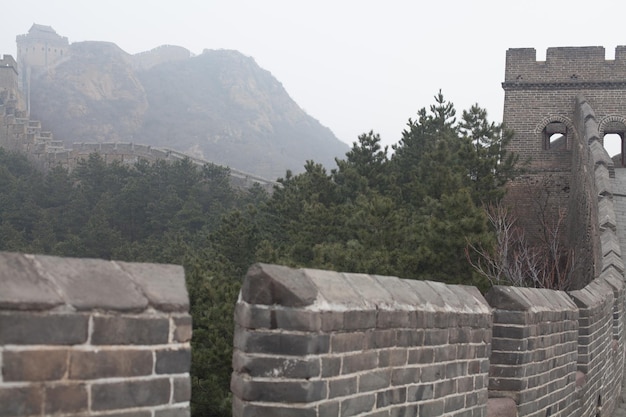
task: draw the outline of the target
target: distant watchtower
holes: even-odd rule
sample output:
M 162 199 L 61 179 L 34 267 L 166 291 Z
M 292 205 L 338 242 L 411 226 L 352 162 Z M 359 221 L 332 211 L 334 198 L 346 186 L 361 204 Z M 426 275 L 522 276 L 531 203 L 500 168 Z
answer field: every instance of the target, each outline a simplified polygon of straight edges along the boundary
M 575 132 L 573 128 L 576 96 L 581 93 L 593 108 L 600 123 L 601 134 L 616 133 L 623 138 L 626 131 L 626 46 L 617 46 L 614 60 L 605 60 L 605 49 L 601 47 L 569 47 L 551 48 L 547 50 L 546 61 L 536 61 L 536 49 L 508 49 L 506 57 L 505 81 L 502 85 L 505 91 L 504 122 L 517 136 L 509 148 L 524 158 L 531 157 L 531 171 L 568 171 L 571 167 L 571 149 Z
M 594 242 L 593 217 L 597 215 L 597 206 L 588 201 L 597 198 L 597 193 L 591 184 L 595 169 L 590 165 L 589 146 L 593 140 L 602 144 L 606 134 L 616 134 L 621 140 L 622 159 L 615 166 L 623 165 L 624 138 L 626 134 L 626 46 L 620 46 L 616 48 L 614 60 L 606 60 L 604 47 L 561 47 L 547 49 L 546 61 L 537 61 L 535 49 L 508 49 L 506 57 L 505 80 L 502 85 L 505 93 L 503 122 L 516 133 L 508 149 L 518 154 L 521 161 L 529 160 L 526 174 L 510 185 L 508 198 L 517 211 L 517 215 L 531 240 L 540 238 L 545 229 L 539 218 L 545 215 L 554 219 L 560 214 L 565 216 L 566 246 L 577 246 L 583 252 L 576 256 L 586 264 L 584 273 L 588 275 L 598 263 L 593 247 Z M 586 99 L 585 103 L 594 110 L 599 133 L 592 137 L 588 136 L 576 97 Z M 606 169 L 614 170 L 613 162 L 606 156 Z
M 19 80 L 19 88 L 28 98 L 31 72 L 41 70 L 47 70 L 66 57 L 69 51 L 69 45 L 68 38 L 58 35 L 52 27 L 43 25 L 33 24 L 28 33 L 16 36 L 17 48 L 17 62 L 20 75 Z

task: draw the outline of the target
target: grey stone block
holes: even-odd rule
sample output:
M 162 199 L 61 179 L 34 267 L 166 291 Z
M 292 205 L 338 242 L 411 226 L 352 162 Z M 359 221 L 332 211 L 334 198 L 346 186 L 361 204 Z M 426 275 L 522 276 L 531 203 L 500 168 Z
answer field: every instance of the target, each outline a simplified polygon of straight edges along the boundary
M 63 384 L 59 385 L 46 386 L 45 391 L 46 399 L 44 411 L 45 415 L 74 413 L 81 413 L 87 411 L 88 405 L 88 395 L 86 386 L 83 384 Z
M 20 416 L 41 415 L 42 411 L 43 393 L 39 387 L 30 384 L 31 386 L 6 388 L 7 387 L 0 387 L 0 417 L 13 417 Z
M 331 379 L 328 383 L 329 390 L 328 394 L 328 398 L 331 399 L 349 396 L 356 393 L 358 389 L 358 384 L 356 375 L 351 377 L 343 378 Z
M 329 417 L 339 416 L 340 401 L 325 401 L 320 404 L 318 408 L 318 413 L 314 417 L 330 416 Z
M 272 354 L 284 356 L 299 356 L 328 353 L 330 349 L 330 336 L 322 334 L 306 334 L 275 332 L 259 331 L 246 331 L 242 329 L 236 329 L 234 346 L 244 352 Z
M 185 343 L 190 341 L 192 337 L 192 320 L 191 316 L 185 315 L 187 316 L 177 317 L 173 318 L 174 326 L 173 341 L 180 343 Z
M 35 255 L 33 261 L 40 274 L 53 281 L 61 291 L 67 303 L 80 311 L 98 309 L 108 311 L 135 312 L 144 310 L 148 305 L 148 300 L 137 288 L 127 275 L 121 271 L 114 263 L 108 261 L 93 259 L 62 258 L 49 256 Z
M 396 331 L 397 337 L 396 345 L 400 347 L 406 347 L 408 348 L 421 346 L 425 344 L 425 332 L 430 330 L 414 329 L 400 329 Z
M 0 252 L 0 309 L 17 310 L 45 310 L 53 308 L 64 303 L 64 301 L 58 293 L 58 289 L 54 283 L 43 276 L 41 276 L 33 264 L 31 259 L 29 259 L 24 255 L 16 253 Z
M 399 348 L 395 349 L 384 349 L 379 351 L 379 367 L 397 367 L 406 366 L 408 362 L 408 350 L 404 348 Z
M 387 407 L 391 405 L 405 403 L 406 401 L 407 390 L 405 386 L 400 388 L 396 388 L 390 389 L 377 393 L 376 398 L 376 408 L 382 408 Z
M 371 411 L 375 407 L 376 397 L 373 393 L 360 396 L 349 398 L 341 402 L 341 417 L 348 417 L 353 416 Z
M 231 391 L 240 399 L 246 401 L 277 403 L 309 403 L 319 401 L 326 398 L 328 393 L 327 382 L 323 380 L 291 380 L 287 381 L 281 380 L 257 380 L 244 378 L 241 374 L 233 373 L 231 380 Z
M 191 348 L 184 348 L 180 349 L 174 349 L 156 350 L 156 357 L 155 372 L 158 374 L 166 374 L 189 373 L 191 366 Z
M 185 278 L 182 266 L 176 265 L 141 263 L 115 262 L 121 269 L 127 273 L 130 277 L 141 289 L 144 295 L 148 300 L 149 304 L 157 310 L 171 312 L 171 311 L 186 312 L 189 310 L 189 300 L 185 284 Z
M 523 292 L 519 291 L 519 288 L 508 286 L 493 286 L 486 295 L 485 297 L 491 307 L 498 309 L 512 311 L 525 311 L 532 305 Z
M 124 350 L 108 350 L 94 351 L 72 350 L 69 355 L 69 371 L 68 378 L 75 380 L 85 380 L 115 377 L 124 377 L 143 376 L 152 374 L 153 366 L 153 358 L 152 351 Z
M 152 411 L 123 411 L 119 413 L 106 413 L 101 414 L 93 413 L 89 414 L 89 417 L 152 417 Z
M 340 375 L 341 371 L 341 357 L 322 357 L 321 360 L 322 365 L 322 369 L 321 374 L 322 378 L 326 378 L 335 376 Z
M 281 308 L 279 309 L 272 309 L 270 313 L 270 327 L 284 330 L 307 331 L 315 332 L 320 330 L 322 326 L 322 320 L 318 311 L 312 311 L 293 308 Z
M 413 385 L 409 386 L 407 392 L 407 401 L 412 402 L 422 402 L 426 400 L 430 400 L 434 398 L 434 384 L 430 383 L 426 384 Z
M 490 398 L 487 402 L 487 417 L 517 417 L 517 405 L 512 398 Z
M 445 398 L 444 403 L 444 413 L 451 413 L 464 408 L 465 404 L 465 397 L 462 395 L 457 395 L 455 396 L 450 396 Z
M 348 311 L 369 310 L 375 311 L 376 306 L 361 296 L 346 279 L 342 274 L 336 272 L 311 269 L 303 269 L 305 275 L 317 288 L 320 294 L 328 303 L 341 305 L 343 309 Z M 374 326 L 375 324 L 375 316 L 374 318 Z
M 447 329 L 426 329 L 424 335 L 424 345 L 430 346 L 443 345 L 447 344 L 449 339 L 449 334 Z
M 275 304 L 288 307 L 300 307 L 313 304 L 317 298 L 318 290 L 311 280 L 305 275 L 303 271 L 275 265 L 261 264 L 254 264 L 248 271 L 241 289 L 242 299 L 250 304 L 274 305 Z
M 331 352 L 335 353 L 339 353 L 355 351 L 362 351 L 366 346 L 366 333 L 362 332 L 348 332 L 346 333 L 333 333 L 331 336 Z
M 418 415 L 421 417 L 434 417 L 443 415 L 444 411 L 444 399 L 439 399 L 437 400 L 429 401 L 419 404 L 418 411 Z
M 422 305 L 422 299 L 417 294 L 415 286 L 420 286 L 421 282 L 417 281 L 400 279 L 396 277 L 373 275 L 372 277 L 389 293 L 394 301 L 392 307 L 395 309 L 401 309 L 410 310 L 415 309 L 415 306 Z
M 425 347 L 421 348 L 413 349 L 409 350 L 408 359 L 408 364 L 426 364 L 433 363 L 434 359 L 434 349 L 431 347 Z
M 87 341 L 88 333 L 88 316 L 80 314 L 55 314 L 41 315 L 23 312 L 0 312 L 0 344 L 4 345 L 9 344 L 27 345 L 31 344 L 54 345 L 71 345 L 83 343 Z
M 369 340 L 368 344 L 369 348 L 373 348 L 377 349 L 394 347 L 397 343 L 397 330 L 381 329 L 377 329 L 368 332 L 367 335 Z
M 63 378 L 67 370 L 67 361 L 68 351 L 64 349 L 62 350 L 19 351 L 7 351 L 3 353 L 2 360 L 2 372 L 3 380 L 8 382 L 21 381 L 50 381 L 59 380 Z
M 271 406 L 265 405 L 244 403 L 241 407 L 241 409 L 233 412 L 233 417 L 318 417 L 316 406 L 304 407 L 289 407 Z M 333 414 L 326 414 L 330 416 Z
M 93 318 L 93 331 L 91 339 L 93 345 L 140 345 L 167 344 L 169 337 L 169 319 L 165 318 L 136 317 L 120 316 L 97 316 Z
M 420 381 L 423 382 L 431 382 L 443 379 L 445 376 L 445 365 L 441 364 L 435 364 L 433 365 L 425 366 L 421 368 L 421 372 Z
M 321 367 L 320 364 L 321 360 L 317 357 L 302 358 L 294 357 L 280 357 L 254 356 L 245 354 L 239 351 L 235 351 L 233 357 L 233 370 L 254 377 L 294 378 L 295 379 L 307 379 L 320 376 Z
M 157 417 L 190 417 L 190 411 L 189 407 L 180 407 L 178 408 L 173 408 L 162 410 L 156 410 L 154 416 Z
M 170 395 L 170 383 L 169 378 L 162 378 L 158 379 L 133 381 L 102 383 L 96 383 L 91 386 L 91 404 L 92 410 L 98 411 L 111 410 L 117 410 L 126 408 L 158 405 L 169 403 Z
M 364 392 L 373 391 L 377 391 L 390 386 L 391 384 L 391 377 L 392 373 L 391 369 L 383 369 L 366 373 L 360 376 L 358 390 L 360 393 Z
M 249 304 L 244 301 L 238 301 L 235 307 L 234 318 L 236 324 L 243 328 L 254 329 L 269 329 L 276 328 L 275 319 L 273 321 L 271 316 L 275 313 L 272 308 L 264 305 L 253 305 Z
M 435 398 L 441 398 L 446 397 L 456 392 L 456 383 L 454 380 L 445 378 L 444 380 L 435 382 L 434 387 L 434 394 Z
M 391 381 L 391 385 L 395 386 L 412 384 L 420 381 L 421 375 L 421 369 L 418 367 L 404 367 L 402 368 L 395 368 L 392 370 Z
M 418 416 L 418 406 L 415 404 L 411 404 L 392 408 L 389 415 L 391 417 L 414 417 Z
M 191 399 L 191 381 L 190 377 L 179 377 L 173 379 L 173 403 L 186 402 Z
M 371 370 L 376 368 L 378 364 L 378 355 L 376 351 L 366 351 L 361 353 L 355 354 L 350 354 L 343 357 L 342 368 L 342 374 L 348 374 L 367 370 Z

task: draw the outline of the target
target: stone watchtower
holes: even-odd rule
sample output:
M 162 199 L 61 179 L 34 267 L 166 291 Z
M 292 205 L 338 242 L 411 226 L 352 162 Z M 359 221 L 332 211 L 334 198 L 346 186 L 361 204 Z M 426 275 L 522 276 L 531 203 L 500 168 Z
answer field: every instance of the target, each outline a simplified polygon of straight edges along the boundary
M 19 88 L 28 98 L 31 73 L 34 71 L 49 69 L 69 55 L 69 45 L 68 38 L 58 35 L 52 27 L 43 25 L 33 24 L 28 33 L 16 36 L 17 48 L 17 62 L 20 75 L 19 80 Z
M 502 85 L 505 93 L 503 122 L 507 127 L 515 132 L 509 150 L 518 154 L 522 162 L 527 161 L 526 173 L 511 184 L 508 197 L 530 239 L 539 239 L 545 231 L 545 219 L 553 223 L 560 215 L 564 217 L 565 246 L 575 247 L 579 273 L 577 286 L 591 279 L 599 264 L 593 242 L 598 240 L 593 228 L 597 217 L 597 193 L 593 185 L 594 169 L 589 163 L 591 141 L 586 133 L 584 121 L 579 117 L 581 101 L 593 109 L 599 132 L 595 139 L 602 145 L 606 134 L 617 134 L 621 139 L 621 148 L 623 153 L 626 130 L 626 46 L 616 47 L 615 60 L 606 60 L 604 47 L 561 47 L 547 49 L 546 61 L 537 61 L 535 49 L 508 49 L 506 57 L 505 80 Z M 606 168 L 614 173 L 614 166 L 607 153 Z

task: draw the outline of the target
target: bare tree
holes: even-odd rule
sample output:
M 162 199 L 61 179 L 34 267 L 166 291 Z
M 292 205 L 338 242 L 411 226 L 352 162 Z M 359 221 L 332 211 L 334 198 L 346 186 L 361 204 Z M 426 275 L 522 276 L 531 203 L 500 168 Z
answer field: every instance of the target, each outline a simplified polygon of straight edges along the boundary
M 496 241 L 493 247 L 486 248 L 469 244 L 466 250 L 467 258 L 476 271 L 485 277 L 494 285 L 504 285 L 525 286 L 566 290 L 570 284 L 570 274 L 573 264 L 573 251 L 566 248 L 563 244 L 563 225 L 565 218 L 565 210 L 558 209 L 555 215 L 551 215 L 544 206 L 537 217 L 543 233 L 532 245 L 526 238 L 524 229 L 519 226 L 516 217 L 503 203 L 486 206 L 485 212 L 488 219 L 495 232 Z

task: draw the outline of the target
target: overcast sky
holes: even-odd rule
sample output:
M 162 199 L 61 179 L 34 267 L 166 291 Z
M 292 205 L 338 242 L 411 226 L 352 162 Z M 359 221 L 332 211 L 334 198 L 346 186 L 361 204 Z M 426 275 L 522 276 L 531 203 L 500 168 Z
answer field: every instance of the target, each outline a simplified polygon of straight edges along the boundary
M 174 1 L 152 0 L 21 0 L 3 2 L 0 30 L 0 53 L 15 55 L 15 37 L 28 31 L 33 23 L 49 25 L 72 42 L 91 40 L 112 41 L 129 53 L 145 51 L 163 44 L 181 45 L 198 54 L 204 49 L 234 49 L 254 58 L 259 65 L 273 74 L 302 108 L 329 128 L 343 141 L 351 144 L 361 133 L 371 130 L 380 133 L 385 144 L 397 143 L 408 120 L 421 108 L 430 105 L 439 88 L 460 112 L 475 103 L 487 109 L 491 119 L 500 122 L 502 116 L 505 51 L 513 47 L 535 47 L 539 59 L 543 59 L 548 46 L 605 46 L 608 58 L 613 58 L 615 45 L 626 44 L 624 25 L 626 4 L 623 0 L 569 1 L 436 0 L 425 1 L 313 0 L 178 0 Z

